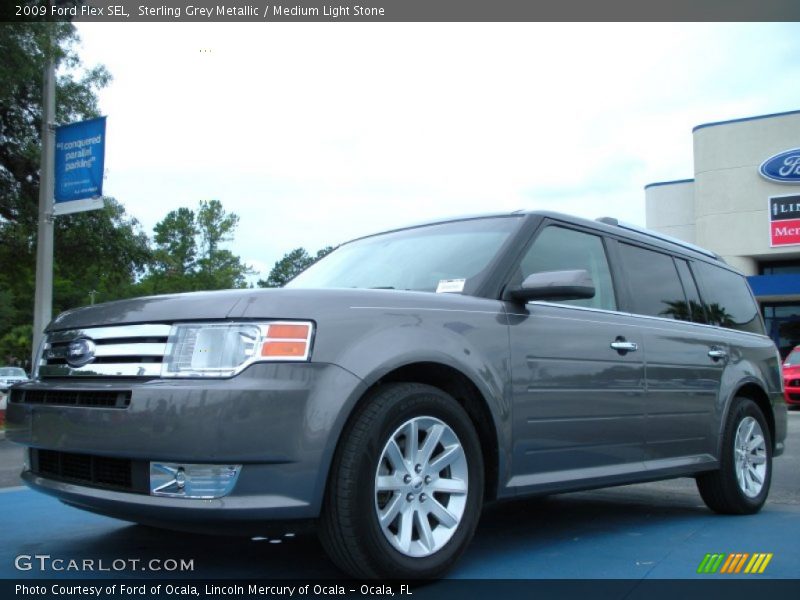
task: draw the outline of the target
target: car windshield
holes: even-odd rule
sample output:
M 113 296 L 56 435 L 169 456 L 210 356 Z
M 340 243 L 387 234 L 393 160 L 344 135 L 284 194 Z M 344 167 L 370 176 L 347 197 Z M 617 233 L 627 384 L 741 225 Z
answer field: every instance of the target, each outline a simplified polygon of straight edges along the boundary
M 0 377 L 26 377 L 26 373 L 22 368 L 7 367 L 5 368 L 0 368 Z
M 466 280 L 477 275 L 485 268 L 520 222 L 519 217 L 493 217 L 449 222 L 412 228 L 368 237 L 345 244 L 307 269 L 286 285 L 287 288 L 357 288 L 390 289 L 434 292 L 438 290 L 461 291 Z
M 800 365 L 800 347 L 794 349 L 787 357 L 784 362 L 784 366 L 795 366 Z

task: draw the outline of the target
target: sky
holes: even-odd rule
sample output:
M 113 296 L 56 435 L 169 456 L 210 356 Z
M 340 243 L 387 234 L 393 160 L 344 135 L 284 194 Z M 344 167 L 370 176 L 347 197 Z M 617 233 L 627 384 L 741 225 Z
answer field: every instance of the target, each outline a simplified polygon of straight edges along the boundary
M 438 218 L 502 211 L 548 209 L 591 218 L 610 216 L 645 226 L 644 184 L 693 177 L 692 128 L 701 123 L 800 109 L 800 24 L 409 23 L 123 23 L 78 24 L 84 64 L 105 64 L 115 80 L 99 94 L 101 113 L 108 116 L 104 193 L 121 201 L 147 232 L 170 210 L 215 198 L 241 218 L 231 249 L 265 278 L 274 262 L 299 245 L 311 251 L 377 231 Z

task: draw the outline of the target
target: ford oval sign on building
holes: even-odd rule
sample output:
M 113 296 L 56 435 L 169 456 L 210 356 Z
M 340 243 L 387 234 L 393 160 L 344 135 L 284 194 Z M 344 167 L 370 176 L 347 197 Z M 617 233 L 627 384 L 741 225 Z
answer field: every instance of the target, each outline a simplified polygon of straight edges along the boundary
M 769 158 L 761 164 L 759 171 L 762 176 L 769 180 L 784 183 L 800 184 L 800 148 L 784 151 Z

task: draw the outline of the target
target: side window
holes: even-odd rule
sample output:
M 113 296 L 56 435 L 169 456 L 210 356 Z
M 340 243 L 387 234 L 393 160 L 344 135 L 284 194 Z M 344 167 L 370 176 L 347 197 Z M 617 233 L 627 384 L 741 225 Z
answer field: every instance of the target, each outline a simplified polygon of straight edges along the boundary
M 673 258 L 669 255 L 622 243 L 618 246 L 622 257 L 622 262 L 631 297 L 633 312 L 638 314 L 691 321 L 689 307 Z
M 687 299 L 689 312 L 692 321 L 699 323 L 707 323 L 707 319 L 705 313 L 694 278 L 689 268 L 687 261 L 680 259 L 675 260 Z
M 744 331 L 764 334 L 763 326 L 759 315 L 759 311 L 744 277 L 726 269 L 703 262 L 696 261 L 692 264 L 692 268 L 697 276 L 704 302 L 709 324 Z
M 534 273 L 550 271 L 585 269 L 592 278 L 596 291 L 594 298 L 563 301 L 558 303 L 611 310 L 617 310 L 609 267 L 602 240 L 600 236 L 555 226 L 548 226 L 539 234 L 521 262 L 522 279 Z

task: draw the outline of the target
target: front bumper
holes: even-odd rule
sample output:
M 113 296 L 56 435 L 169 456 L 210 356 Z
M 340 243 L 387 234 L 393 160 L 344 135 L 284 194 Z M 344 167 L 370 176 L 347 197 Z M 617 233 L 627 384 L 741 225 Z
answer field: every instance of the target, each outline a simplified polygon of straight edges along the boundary
M 785 392 L 784 394 L 785 402 L 790 405 L 800 405 L 800 387 L 792 387 L 785 384 Z
M 9 403 L 7 414 L 7 435 L 10 440 L 33 448 L 136 460 L 188 463 L 243 464 L 241 473 L 230 495 L 215 499 L 170 498 L 113 490 L 43 477 L 27 470 L 22 479 L 32 487 L 75 506 L 114 517 L 184 529 L 239 530 L 270 520 L 314 519 L 319 515 L 328 471 L 337 440 L 352 407 L 365 390 L 362 380 L 336 365 L 312 363 L 281 363 L 277 364 L 255 364 L 234 378 L 223 380 L 78 381 L 62 379 L 23 384 L 21 390 L 76 390 L 131 391 L 130 405 L 123 408 L 108 408 Z

